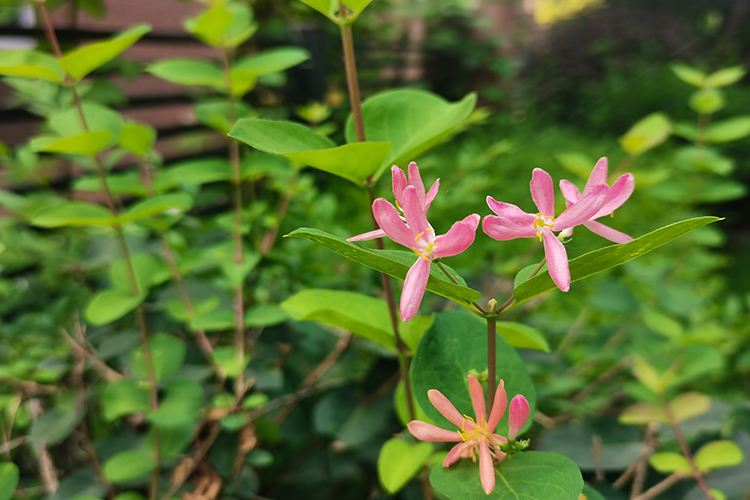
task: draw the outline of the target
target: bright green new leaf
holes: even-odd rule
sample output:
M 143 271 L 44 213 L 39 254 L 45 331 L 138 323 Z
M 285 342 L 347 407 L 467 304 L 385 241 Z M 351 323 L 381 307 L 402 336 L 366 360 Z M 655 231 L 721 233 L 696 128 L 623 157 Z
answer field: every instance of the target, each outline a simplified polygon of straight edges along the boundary
M 301 0 L 301 1 L 324 15 L 330 19 L 334 21 L 334 15 L 337 11 L 337 3 L 333 0 Z
M 492 493 L 486 496 L 480 483 L 478 466 L 470 460 L 462 460 L 449 468 L 444 468 L 440 464 L 432 468 L 429 481 L 436 490 L 452 500 L 474 500 L 478 499 L 495 500 L 579 500 L 584 485 L 580 470 L 574 461 L 564 456 L 555 453 L 527 451 L 506 458 L 495 469 L 496 484 Z
M 125 379 L 109 384 L 104 390 L 101 397 L 101 403 L 103 407 L 105 419 L 111 421 L 121 416 L 150 410 L 150 392 L 147 386 L 141 382 L 130 379 Z
M 342 3 L 351 9 L 353 12 L 354 17 L 358 16 L 373 0 L 342 0 Z
M 415 259 L 413 255 L 408 252 L 371 250 L 346 241 L 342 238 L 316 229 L 308 228 L 300 228 L 284 236 L 306 239 L 320 244 L 351 260 L 399 279 L 404 280 L 409 269 Z M 480 297 L 480 293 L 472 289 L 452 283 L 436 266 L 432 266 L 429 280 L 427 284 L 427 290 L 455 301 L 468 307 Z M 411 261 L 407 264 L 403 262 Z M 399 260 L 394 259 L 398 256 Z
M 162 333 L 158 333 L 149 339 L 149 344 L 151 355 L 151 361 L 156 380 L 160 381 L 174 374 L 181 368 L 185 358 L 186 348 L 185 342 L 174 336 Z M 133 351 L 131 361 L 131 367 L 134 374 L 144 380 L 150 380 L 150 371 L 148 367 L 143 347 L 144 346 L 140 346 Z
M 240 359 L 237 354 L 237 350 L 235 346 L 230 345 L 226 346 L 219 346 L 215 348 L 212 357 L 213 361 L 223 370 L 225 377 L 234 378 L 244 371 L 250 361 L 250 357 L 246 355 Z
M 73 136 L 60 138 L 52 136 L 40 136 L 36 137 L 30 141 L 29 145 L 32 151 L 41 152 L 85 155 L 86 156 L 93 157 L 106 148 L 110 144 L 114 137 L 111 133 L 104 131 L 92 131 Z
M 736 466 L 743 462 L 744 458 L 744 454 L 741 448 L 733 442 L 728 440 L 718 440 L 703 445 L 696 453 L 694 458 L 696 467 L 702 472 L 706 472 L 716 469 Z
M 158 173 L 153 182 L 154 189 L 158 192 L 164 192 L 178 187 L 184 185 L 200 185 L 213 182 L 230 180 L 232 177 L 232 170 L 228 160 L 221 158 L 199 158 L 178 162 L 170 165 L 164 170 Z
M 733 84 L 742 79 L 746 73 L 746 70 L 741 66 L 735 66 L 733 67 L 723 68 L 713 73 L 706 78 L 703 84 L 705 88 L 714 88 L 721 87 Z
M 654 469 L 663 474 L 670 474 L 676 472 L 691 473 L 690 467 L 687 461 L 683 455 L 676 453 L 668 452 L 652 454 L 649 458 L 649 462 Z
M 265 327 L 277 325 L 286 321 L 289 316 L 281 306 L 273 304 L 255 306 L 247 310 L 244 316 L 244 323 L 246 327 Z
M 419 155 L 438 144 L 453 133 L 472 112 L 476 104 L 476 95 L 472 93 L 455 103 L 451 103 L 436 95 L 426 91 L 413 89 L 403 89 L 382 92 L 367 99 L 362 106 L 364 122 L 368 141 L 387 142 L 393 144 L 390 152 L 374 173 L 375 181 L 394 164 L 403 167 L 411 161 L 416 160 Z M 352 143 L 356 141 L 353 119 L 350 115 L 345 129 L 347 142 Z
M 649 115 L 636 123 L 619 139 L 620 144 L 627 153 L 634 156 L 638 156 L 666 141 L 671 133 L 672 127 L 668 117 L 662 113 L 658 112 Z
M 281 304 L 285 311 L 294 319 L 300 321 L 316 321 L 335 326 L 376 342 L 391 349 L 395 349 L 395 342 L 387 304 L 383 300 L 353 292 L 321 289 L 310 289 L 296 293 Z
M 148 475 L 157 465 L 149 452 L 140 449 L 122 451 L 116 454 L 107 460 L 103 465 L 104 474 L 108 481 L 116 484 L 136 480 Z
M 693 110 L 700 114 L 711 114 L 723 108 L 726 104 L 722 94 L 720 91 L 713 89 L 701 89 L 693 94 L 690 98 L 689 103 Z
M 11 462 L 0 463 L 0 500 L 11 500 L 18 484 L 20 475 L 18 466 Z
M 407 403 L 406 394 L 403 381 L 399 381 L 394 392 L 394 400 L 393 404 L 398 418 L 405 428 L 411 420 L 412 420 L 410 410 Z M 414 420 L 418 420 L 429 423 L 433 423 L 431 419 L 424 413 L 415 398 L 412 389 L 412 400 L 415 416 Z M 408 324 L 414 321 L 414 319 L 407 323 Z
M 661 375 L 643 358 L 637 355 L 634 357 L 633 370 L 634 376 L 645 386 L 656 394 L 661 394 L 665 388 L 661 382 Z
M 614 245 L 590 252 L 569 262 L 571 281 L 577 281 L 610 268 L 623 264 L 668 243 L 673 240 L 698 228 L 720 220 L 720 218 L 707 216 L 690 219 L 666 226 L 624 244 Z M 548 273 L 544 272 L 520 284 L 514 291 L 515 301 L 513 307 L 541 294 L 556 288 Z
M 361 185 L 378 169 L 391 148 L 390 144 L 381 142 L 369 142 L 350 144 L 338 147 L 328 138 L 302 125 L 291 122 L 253 119 L 251 120 L 240 120 L 229 135 L 263 152 L 277 155 L 334 174 Z
M 197 38 L 207 44 L 217 47 L 222 45 L 225 30 L 227 29 L 232 21 L 232 13 L 222 6 L 217 5 L 207 10 L 202 12 L 195 17 L 186 20 L 185 25 L 186 29 L 190 32 Z
M 688 392 L 679 395 L 670 401 L 669 404 L 673 414 L 678 423 L 697 417 L 709 411 L 711 404 L 711 400 L 708 396 L 695 392 Z
M 119 141 L 119 145 L 136 155 L 142 158 L 146 158 L 150 154 L 153 149 L 156 138 L 156 132 L 154 128 L 147 124 L 132 121 L 124 123 Z
M 172 277 L 171 271 L 165 261 L 147 253 L 139 253 L 131 255 L 129 260 L 134 272 L 136 281 L 139 291 L 143 292 L 168 280 Z M 129 266 L 123 258 L 112 262 L 109 269 L 109 277 L 112 284 L 117 288 L 124 291 L 132 293 L 132 285 Z
M 48 54 L 29 50 L 10 50 L 0 52 L 0 75 L 11 76 L 15 76 L 27 78 L 39 78 L 56 83 L 61 83 L 64 79 L 64 74 L 61 66 L 56 58 Z
M 173 215 L 186 212 L 192 207 L 193 201 L 191 196 L 186 193 L 182 192 L 178 193 L 158 195 L 148 199 L 139 202 L 129 207 L 125 214 L 119 216 L 118 221 L 122 224 L 124 224 L 148 217 L 163 214 Z
M 186 426 L 195 422 L 203 405 L 203 390 L 200 384 L 191 378 L 182 377 L 171 380 L 167 385 L 166 392 L 166 398 L 160 402 L 158 410 L 149 413 L 147 419 L 161 428 L 170 428 Z
M 540 350 L 546 352 L 550 351 L 549 346 L 547 342 L 538 330 L 530 326 L 524 324 L 511 322 L 502 321 L 497 323 L 496 328 L 497 333 L 503 337 L 513 348 L 522 348 Z
M 78 81 L 88 74 L 116 57 L 123 52 L 151 30 L 151 25 L 141 24 L 127 30 L 106 41 L 89 44 L 74 50 L 65 55 L 60 61 L 61 66 L 74 80 Z
M 432 452 L 433 448 L 432 444 L 425 442 L 418 442 L 414 444 L 410 444 L 399 438 L 393 438 L 385 442 L 381 449 L 378 461 L 378 477 L 382 486 L 391 496 L 402 489 L 421 469 L 427 458 Z
M 673 341 L 680 341 L 684 333 L 682 326 L 679 322 L 672 318 L 653 309 L 647 308 L 644 307 L 641 314 L 644 322 L 649 329 Z
M 221 88 L 226 88 L 226 80 L 222 71 L 216 64 L 203 61 L 187 59 L 171 59 L 153 63 L 146 68 L 146 71 L 160 78 L 173 83 L 189 86 L 211 86 Z
M 697 87 L 703 87 L 706 77 L 705 73 L 693 67 L 680 63 L 676 63 L 671 66 L 672 71 L 676 74 L 677 77 L 686 82 Z
M 200 123 L 208 127 L 218 130 L 224 134 L 228 134 L 234 126 L 237 120 L 257 117 L 258 113 L 243 101 L 238 100 L 233 103 L 233 114 L 230 109 L 231 103 L 225 99 L 211 99 L 209 100 L 203 100 L 196 105 L 195 110 L 196 120 Z
M 254 35 L 258 28 L 258 24 L 253 21 L 253 13 L 249 6 L 243 2 L 230 2 L 223 5 L 232 15 L 231 22 L 224 32 L 224 46 L 231 48 L 236 48 Z
M 87 321 L 96 326 L 107 324 L 117 320 L 136 308 L 147 297 L 146 293 L 135 296 L 129 291 L 125 291 L 117 289 L 111 289 L 97 293 L 89 303 L 86 309 L 85 314 Z
M 101 206 L 82 202 L 72 202 L 61 205 L 54 205 L 42 208 L 32 215 L 30 221 L 32 225 L 49 228 L 67 226 L 111 226 L 115 223 L 108 209 Z
M 732 118 L 710 124 L 706 129 L 703 135 L 703 139 L 707 142 L 714 143 L 722 143 L 734 141 L 750 135 L 750 116 L 738 116 Z

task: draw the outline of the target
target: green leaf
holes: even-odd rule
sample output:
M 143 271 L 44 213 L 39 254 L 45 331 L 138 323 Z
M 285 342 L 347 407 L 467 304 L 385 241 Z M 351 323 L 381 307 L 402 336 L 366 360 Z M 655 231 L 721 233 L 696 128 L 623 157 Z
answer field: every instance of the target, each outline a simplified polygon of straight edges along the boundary
M 376 181 L 393 164 L 404 166 L 424 152 L 440 143 L 458 128 L 473 110 L 476 104 L 476 94 L 470 93 L 459 102 L 451 103 L 436 95 L 426 91 L 413 89 L 403 89 L 382 92 L 367 99 L 362 106 L 363 117 L 368 141 L 392 143 L 392 147 L 389 154 L 382 161 L 373 176 Z M 346 141 L 352 143 L 356 140 L 353 120 L 350 115 L 346 128 Z
M 734 141 L 750 135 L 750 116 L 740 116 L 713 123 L 706 128 L 703 138 L 706 142 L 715 143 L 721 143 Z
M 431 444 L 426 442 L 411 444 L 399 438 L 394 438 L 385 442 L 380 452 L 378 460 L 378 477 L 382 486 L 392 496 L 402 489 L 420 470 L 433 449 Z
M 21 77 L 26 78 L 39 78 L 56 83 L 61 83 L 64 79 L 64 73 L 57 59 L 50 55 L 45 53 L 27 50 L 9 50 L 0 52 L 0 75 Z
M 695 453 L 695 465 L 701 472 L 705 472 L 716 469 L 736 466 L 743 462 L 744 456 L 742 449 L 733 442 L 728 440 L 717 440 L 704 445 Z
M 263 305 L 255 306 L 246 311 L 244 318 L 244 323 L 246 327 L 265 327 L 277 325 L 284 322 L 289 318 L 286 312 L 281 306 L 273 304 Z
M 507 457 L 495 469 L 496 482 L 494 491 L 486 496 L 480 483 L 478 465 L 470 460 L 463 459 L 449 469 L 438 465 L 433 468 L 430 475 L 430 482 L 436 490 L 452 500 L 474 500 L 478 499 L 497 500 L 578 500 L 583 488 L 583 480 L 579 469 L 571 459 L 554 453 L 527 451 Z
M 653 309 L 647 308 L 642 309 L 642 318 L 647 327 L 651 330 L 673 341 L 680 341 L 684 333 L 684 331 L 681 324 L 672 318 L 661 313 Z
M 114 225 L 114 220 L 107 209 L 99 205 L 90 204 L 82 202 L 74 202 L 61 205 L 54 205 L 42 208 L 34 213 L 30 219 L 31 224 L 36 226 L 48 228 L 67 226 L 110 226 Z
M 213 360 L 223 371 L 225 377 L 234 378 L 244 371 L 250 361 L 250 356 L 243 356 L 241 359 L 237 354 L 236 346 L 229 346 L 219 346 L 215 348 L 212 356 Z
M 212 99 L 210 100 L 203 100 L 196 105 L 195 110 L 196 121 L 204 125 L 218 130 L 224 134 L 228 134 L 234 126 L 237 120 L 256 118 L 259 114 L 243 101 L 238 100 L 233 103 L 234 110 L 233 114 L 230 109 L 231 103 L 225 99 Z
M 433 322 L 421 340 L 411 365 L 411 377 L 415 397 L 422 409 L 437 426 L 450 430 L 456 430 L 456 426 L 448 421 L 428 400 L 429 389 L 437 389 L 451 401 L 460 413 L 473 416 L 474 412 L 468 387 L 467 374 L 476 372 L 480 374 L 487 370 L 487 327 L 481 319 L 460 310 L 435 314 Z M 510 345 L 498 336 L 496 353 L 498 382 L 504 380 L 509 402 L 517 393 L 527 397 L 533 416 L 536 398 L 534 388 L 523 361 Z M 499 422 L 496 433 L 507 436 L 508 424 L 508 411 Z M 532 424 L 530 419 L 525 428 Z
M 670 401 L 669 404 L 673 414 L 678 423 L 697 417 L 709 411 L 711 404 L 711 400 L 708 396 L 695 392 L 688 392 L 679 395 Z
M 666 387 L 662 383 L 662 377 L 647 361 L 640 356 L 634 356 L 633 372 L 634 376 L 645 386 L 656 394 L 661 394 Z
M 337 4 L 332 0 L 301 0 L 302 2 L 316 10 L 332 20 L 334 20 L 334 15 L 337 10 Z
M 37 152 L 76 154 L 93 157 L 106 148 L 113 138 L 111 133 L 104 131 L 92 131 L 73 136 L 61 138 L 52 136 L 39 136 L 31 140 L 29 144 L 31 150 Z
M 310 289 L 296 293 L 281 304 L 285 311 L 294 319 L 300 321 L 316 321 L 338 327 L 360 336 L 371 340 L 391 349 L 395 349 L 395 341 L 392 329 L 388 307 L 383 300 L 353 292 L 318 289 Z
M 124 379 L 107 385 L 102 394 L 101 401 L 103 407 L 105 419 L 112 421 L 121 416 L 150 410 L 150 392 L 147 386 L 140 382 L 130 379 Z
M 723 68 L 713 73 L 706 78 L 703 84 L 705 88 L 714 88 L 721 87 L 733 84 L 742 79 L 746 73 L 746 70 L 741 66 L 735 66 L 733 67 Z
M 73 411 L 66 411 L 55 409 L 44 413 L 32 423 L 29 433 L 31 443 L 34 448 L 55 444 L 62 441 L 69 436 L 78 424 L 84 414 Z
M 146 450 L 154 454 L 156 453 L 157 435 L 158 437 L 159 451 L 160 457 L 165 458 L 175 457 L 184 453 L 193 440 L 196 429 L 194 424 L 190 423 L 185 425 L 173 427 L 152 428 L 148 434 L 144 443 Z
M 119 452 L 107 460 L 103 465 L 104 474 L 108 481 L 116 484 L 135 480 L 143 477 L 152 472 L 157 465 L 148 452 L 140 449 Z
M 218 48 L 222 44 L 224 33 L 232 21 L 232 14 L 221 5 L 217 5 L 202 12 L 195 17 L 188 19 L 185 23 L 186 28 L 190 32 L 197 38 L 207 44 Z
M 182 366 L 185 358 L 186 348 L 184 341 L 168 334 L 160 333 L 152 336 L 149 340 L 153 370 L 157 381 L 160 381 L 177 372 Z M 134 374 L 144 380 L 150 380 L 149 371 L 144 353 L 143 345 L 133 351 L 131 362 L 131 368 Z
M 167 384 L 166 397 L 160 404 L 158 410 L 149 413 L 147 419 L 161 428 L 171 428 L 184 426 L 194 423 L 203 404 L 203 390 L 200 384 L 191 378 L 181 377 L 174 379 Z
M 219 88 L 225 88 L 226 82 L 223 72 L 216 64 L 203 61 L 187 59 L 171 59 L 153 63 L 146 68 L 146 72 L 150 73 L 164 80 L 181 85 L 192 86 L 211 86 Z
M 412 391 L 412 402 L 415 415 L 413 419 L 411 417 L 411 413 L 407 401 L 405 387 L 402 380 L 399 381 L 394 392 L 394 400 L 393 404 L 398 418 L 405 428 L 411 420 L 417 420 L 433 424 L 432 420 L 423 411 L 414 397 L 413 388 Z
M 121 115 L 109 107 L 89 101 L 82 101 L 81 106 L 85 120 L 85 126 L 81 119 L 81 115 L 77 108 L 70 107 L 50 116 L 49 125 L 59 136 L 66 137 L 76 136 L 88 132 L 107 132 L 111 134 L 111 140 L 106 146 L 115 146 L 121 135 L 124 123 Z
M 190 323 L 190 329 L 192 330 L 217 331 L 229 330 L 235 327 L 235 319 L 233 311 L 226 309 L 218 309 L 196 317 Z
M 124 224 L 155 215 L 180 213 L 188 211 L 192 207 L 193 201 L 191 196 L 183 192 L 179 193 L 159 195 L 139 202 L 133 205 L 122 215 L 118 217 L 118 223 Z
M 666 141 L 671 133 L 672 126 L 667 116 L 662 113 L 658 112 L 649 115 L 636 123 L 619 139 L 620 144 L 627 153 L 634 156 L 638 156 Z
M 640 402 L 626 408 L 621 414 L 618 420 L 621 423 L 627 425 L 645 425 L 652 422 L 656 422 L 668 424 L 669 420 L 662 408 L 654 404 L 644 402 Z
M 138 173 L 134 171 L 111 174 L 106 176 L 107 185 L 111 193 L 117 195 L 132 195 L 140 197 L 147 196 L 147 189 L 141 181 Z M 101 192 L 103 188 L 99 175 L 89 175 L 77 179 L 73 185 L 74 190 L 78 191 Z
M 200 185 L 213 182 L 230 180 L 232 176 L 231 166 L 227 160 L 220 158 L 202 158 L 182 161 L 171 165 L 163 171 L 157 174 L 153 182 L 154 189 L 158 192 L 164 192 L 185 185 Z
M 546 352 L 550 351 L 548 343 L 537 329 L 524 324 L 511 322 L 502 321 L 497 323 L 496 328 L 497 333 L 503 337 L 508 344 L 515 348 L 522 348 L 540 350 Z
M 585 485 L 581 493 L 586 497 L 585 499 L 581 498 L 580 500 L 607 500 L 601 493 L 587 485 Z
M 649 462 L 654 469 L 663 474 L 670 474 L 676 472 L 691 473 L 690 467 L 687 461 L 683 455 L 677 453 L 667 452 L 657 453 L 649 457 Z
M 712 148 L 687 146 L 680 149 L 675 155 L 675 164 L 681 167 L 687 167 L 686 170 L 694 170 L 714 173 L 720 175 L 729 175 L 735 168 L 736 164 L 735 160 L 724 156 Z
M 747 188 L 745 184 L 739 182 L 727 180 L 722 182 L 710 181 L 704 183 L 694 198 L 695 201 L 705 203 L 718 203 L 731 200 L 743 198 L 747 192 Z
M 586 155 L 578 152 L 567 152 L 565 153 L 560 153 L 555 155 L 555 157 L 561 165 L 569 171 L 577 175 L 583 179 L 588 179 L 588 178 L 596 161 Z
M 571 281 L 577 281 L 597 273 L 617 266 L 634 259 L 702 226 L 721 220 L 720 218 L 707 216 L 690 219 L 675 223 L 658 229 L 625 244 L 613 245 L 588 253 L 569 262 Z M 538 275 L 533 278 L 522 283 L 516 288 L 514 293 L 515 301 L 512 308 L 541 294 L 556 288 L 547 272 Z
M 390 149 L 390 144 L 379 142 L 369 142 L 350 144 L 338 147 L 328 138 L 298 123 L 273 120 L 246 119 L 239 121 L 229 134 L 229 136 L 241 141 L 260 151 L 281 156 L 291 160 L 334 174 L 361 185 L 377 170 Z
M 309 59 L 311 54 L 300 47 L 279 47 L 239 60 L 231 69 L 230 74 L 232 89 L 232 94 L 236 97 L 241 97 L 255 86 L 258 77 L 285 70 Z
M 86 309 L 85 314 L 87 321 L 93 325 L 99 326 L 113 322 L 121 318 L 134 309 L 146 299 L 147 292 L 136 296 L 129 291 L 125 291 L 117 289 L 111 289 L 97 293 L 89 303 Z
M 308 228 L 300 228 L 284 236 L 306 239 L 320 244 L 351 260 L 399 279 L 404 280 L 409 269 L 416 259 L 407 252 L 370 250 L 346 241 L 342 238 L 316 229 Z M 468 307 L 480 297 L 480 293 L 472 289 L 452 283 L 436 266 L 432 266 L 429 280 L 427 284 L 427 290 L 455 301 Z
M 152 152 L 156 138 L 156 132 L 154 128 L 147 124 L 132 121 L 124 123 L 119 141 L 119 145 L 141 158 L 146 158 Z
M 76 81 L 81 79 L 89 73 L 113 59 L 123 52 L 151 30 L 150 25 L 142 24 L 129 29 L 106 41 L 87 45 L 74 50 L 65 55 L 60 61 L 61 66 Z
M 697 87 L 703 87 L 706 77 L 705 73 L 693 67 L 680 63 L 676 63 L 671 66 L 672 71 L 682 80 Z
M 4 463 L 0 463 L 0 500 L 11 500 L 18 484 L 20 475 L 19 470 L 17 465 L 11 462 L 6 462 Z
M 357 17 L 373 0 L 342 0 L 342 3 L 348 7 L 353 11 L 353 17 Z
M 157 259 L 153 254 L 139 253 L 130 256 L 130 263 L 132 266 L 139 291 L 143 292 L 170 279 L 172 275 L 168 265 L 161 259 Z M 124 259 L 118 259 L 110 264 L 109 274 L 110 280 L 115 287 L 121 290 L 132 293 L 132 286 L 130 275 L 129 266 Z
M 692 109 L 701 114 L 711 114 L 721 109 L 725 106 L 725 101 L 721 92 L 713 89 L 701 89 L 693 94 L 690 98 L 689 103 Z

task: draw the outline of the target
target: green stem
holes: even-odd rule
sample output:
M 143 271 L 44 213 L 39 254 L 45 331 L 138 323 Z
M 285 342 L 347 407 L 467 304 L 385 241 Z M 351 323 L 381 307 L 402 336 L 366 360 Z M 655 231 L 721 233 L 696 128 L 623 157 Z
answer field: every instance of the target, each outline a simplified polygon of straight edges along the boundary
M 487 401 L 487 413 L 491 412 L 494 401 L 496 386 L 496 326 L 497 316 L 491 315 L 486 317 L 487 325 L 487 354 L 488 368 L 487 384 L 488 388 Z
M 459 282 L 448 272 L 441 262 L 437 262 L 437 265 L 442 272 L 455 284 L 461 286 Z M 476 308 L 480 315 L 484 316 L 489 313 L 483 308 L 475 301 L 471 304 Z
M 351 24 L 346 24 L 340 26 L 346 75 L 355 129 L 355 133 L 357 142 L 366 142 L 366 137 L 361 102 L 353 41 Z M 341 11 L 344 12 L 345 6 L 341 3 Z
M 515 299 L 514 295 L 511 295 L 497 310 L 498 314 L 502 314 L 514 303 Z M 546 262 L 546 258 L 543 258 L 539 264 L 529 276 L 527 280 L 532 278 L 539 272 Z

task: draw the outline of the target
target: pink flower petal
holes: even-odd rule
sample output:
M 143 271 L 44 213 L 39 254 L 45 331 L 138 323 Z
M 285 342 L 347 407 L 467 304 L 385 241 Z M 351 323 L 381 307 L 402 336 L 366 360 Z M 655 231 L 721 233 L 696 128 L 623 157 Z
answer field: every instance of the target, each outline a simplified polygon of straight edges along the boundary
M 593 218 L 595 219 L 604 216 L 608 215 L 622 206 L 627 201 L 634 191 L 635 186 L 634 177 L 632 174 L 628 173 L 618 178 L 610 188 L 608 197 L 601 209 L 597 213 Z
M 400 302 L 400 311 L 401 317 L 404 322 L 411 320 L 417 313 L 426 289 L 426 285 L 429 277 L 431 262 L 425 259 L 420 256 L 408 272 L 405 279 Z
M 471 455 L 471 450 L 475 445 L 475 441 L 465 441 L 467 442 L 462 442 L 454 446 L 449 452 L 444 461 L 442 465 L 445 469 L 451 465 L 461 458 L 467 458 Z
M 550 175 L 545 170 L 538 168 L 533 169 L 532 179 L 530 185 L 532 198 L 540 212 L 547 216 L 554 217 L 554 202 L 555 198 L 553 181 Z
M 462 441 L 460 434 L 456 431 L 449 431 L 428 423 L 414 420 L 407 425 L 410 433 L 416 438 L 422 441 L 437 442 L 453 442 Z
M 478 214 L 473 214 L 460 221 L 455 222 L 447 233 L 436 237 L 435 242 L 437 244 L 434 248 L 433 253 L 437 258 L 454 256 L 464 252 L 474 241 L 476 231 L 480 218 Z
M 574 184 L 564 179 L 561 180 L 559 185 L 563 195 L 567 202 L 567 206 L 569 207 L 573 204 L 577 203 L 581 198 L 581 194 L 578 188 Z
M 549 229 L 544 229 L 542 233 L 546 259 L 549 272 L 552 279 L 561 291 L 565 292 L 569 291 L 571 279 L 569 269 L 567 254 L 564 246 Z
M 486 420 L 486 415 L 484 393 L 482 387 L 474 375 L 468 374 L 468 380 L 469 388 L 477 424 L 481 424 L 482 419 Z
M 416 162 L 410 162 L 408 167 L 409 177 L 409 185 L 414 186 L 416 189 L 421 206 L 424 207 L 425 205 L 425 191 L 424 184 L 422 180 L 420 172 Z
M 389 202 L 382 198 L 374 200 L 373 207 L 373 215 L 381 229 L 394 241 L 411 249 L 414 245 L 414 234 L 406 225 L 401 218 L 396 208 Z
M 439 391 L 434 389 L 428 390 L 428 398 L 433 405 L 445 418 L 458 427 L 461 428 L 464 422 L 464 418 L 451 402 Z
M 491 411 L 490 413 L 487 427 L 489 432 L 494 432 L 497 425 L 504 415 L 507 405 L 507 394 L 504 385 L 504 380 L 501 379 L 496 390 Z
M 609 188 L 605 183 L 592 188 L 589 194 L 583 196 L 580 201 L 564 211 L 556 220 L 554 224 L 554 230 L 559 231 L 579 225 L 591 219 L 601 208 L 608 196 Z
M 425 212 L 428 210 L 432 202 L 436 196 L 438 192 L 439 188 L 439 179 L 437 179 L 432 185 L 430 189 L 426 195 L 424 208 Z
M 401 196 L 406 186 L 408 185 L 406 177 L 403 171 L 397 166 L 393 164 L 392 169 L 392 180 L 393 192 L 395 200 L 401 205 Z
M 633 240 L 633 238 L 626 234 L 616 230 L 596 221 L 588 221 L 583 225 L 593 232 L 615 243 L 621 244 L 629 242 Z
M 585 196 L 590 193 L 592 188 L 600 184 L 607 184 L 608 166 L 608 161 L 606 157 L 602 157 L 597 162 L 589 176 L 583 194 Z
M 365 241 L 380 238 L 386 237 L 388 235 L 381 229 L 376 230 L 361 234 L 347 239 L 350 242 Z
M 479 445 L 479 457 L 480 479 L 485 494 L 489 495 L 494 489 L 496 480 L 495 475 L 494 462 L 488 446 L 485 441 L 481 441 Z
M 517 435 L 523 428 L 529 418 L 530 408 L 527 400 L 524 396 L 519 394 L 514 397 L 510 403 L 509 416 L 509 429 L 508 440 L 515 440 Z
M 504 241 L 518 238 L 535 237 L 537 230 L 533 227 L 536 216 L 524 212 L 518 207 L 511 204 L 495 201 L 492 197 L 488 196 L 487 201 L 489 207 L 497 216 L 490 215 L 485 217 L 482 222 L 483 231 L 492 238 L 500 241 Z
M 431 228 L 426 218 L 423 201 L 420 201 L 418 189 L 410 185 L 405 188 L 402 194 L 402 208 L 409 228 L 414 232 L 414 236 Z M 415 242 L 413 240 L 409 247 L 415 246 Z M 422 194 L 424 197 L 424 190 Z

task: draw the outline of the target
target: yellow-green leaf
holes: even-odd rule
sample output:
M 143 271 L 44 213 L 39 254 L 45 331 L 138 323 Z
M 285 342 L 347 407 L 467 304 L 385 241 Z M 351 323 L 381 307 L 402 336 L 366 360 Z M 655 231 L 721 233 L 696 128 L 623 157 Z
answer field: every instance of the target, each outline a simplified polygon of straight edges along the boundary
M 95 69 L 115 58 L 151 30 L 151 25 L 141 24 L 127 30 L 106 41 L 89 44 L 74 50 L 65 55 L 60 61 L 63 68 L 74 80 L 79 80 Z

